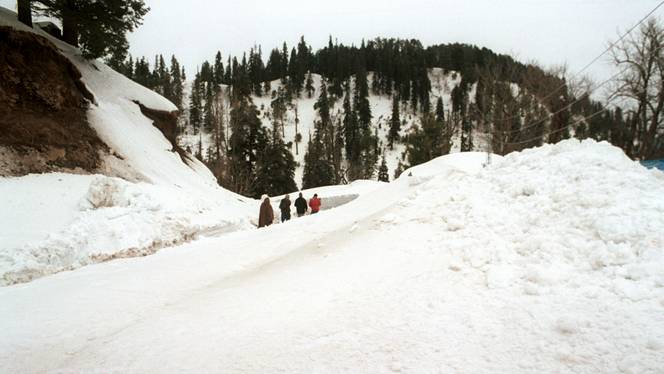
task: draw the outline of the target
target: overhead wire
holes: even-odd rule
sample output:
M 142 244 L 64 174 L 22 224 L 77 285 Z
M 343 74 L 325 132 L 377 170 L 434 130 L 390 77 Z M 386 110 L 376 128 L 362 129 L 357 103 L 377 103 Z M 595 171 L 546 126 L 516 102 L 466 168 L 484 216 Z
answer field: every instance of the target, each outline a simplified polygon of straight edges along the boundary
M 630 34 L 638 27 L 642 24 L 660 8 L 664 5 L 664 0 L 662 0 L 652 9 L 636 23 L 625 32 L 615 41 L 609 44 L 610 45 L 577 72 L 571 75 L 569 79 L 570 81 L 580 75 L 597 62 Z M 563 88 L 567 86 L 567 80 L 538 101 L 544 102 L 550 98 Z M 508 121 L 520 116 L 518 115 L 514 115 L 503 120 Z M 543 121 L 558 113 L 555 113 L 546 118 L 540 120 Z M 575 103 L 573 103 L 563 110 L 570 108 Z M 599 87 L 607 83 L 605 80 Z M 575 102 L 583 100 L 583 96 Z M 620 74 L 614 74 L 610 80 L 614 77 Z M 509 133 L 509 129 L 508 131 L 504 131 L 501 133 Z M 517 132 L 520 130 L 511 130 Z M 533 124 L 536 125 L 540 123 L 540 122 Z M 593 90 L 587 94 L 595 91 Z

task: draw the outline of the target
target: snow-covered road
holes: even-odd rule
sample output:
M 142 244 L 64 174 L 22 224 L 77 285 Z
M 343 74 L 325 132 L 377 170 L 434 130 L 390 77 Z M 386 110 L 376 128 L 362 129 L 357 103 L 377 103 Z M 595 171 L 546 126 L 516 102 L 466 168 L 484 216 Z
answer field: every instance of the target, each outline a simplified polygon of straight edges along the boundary
M 436 166 L 436 174 L 425 168 L 336 209 L 262 229 L 201 239 L 148 257 L 107 262 L 0 289 L 0 371 L 5 372 L 345 372 L 606 372 L 661 373 L 664 366 L 664 288 L 662 242 L 664 176 L 617 158 L 609 146 L 571 141 L 510 158 L 495 167 L 472 173 Z M 616 217 L 622 220 L 622 227 L 606 228 Z

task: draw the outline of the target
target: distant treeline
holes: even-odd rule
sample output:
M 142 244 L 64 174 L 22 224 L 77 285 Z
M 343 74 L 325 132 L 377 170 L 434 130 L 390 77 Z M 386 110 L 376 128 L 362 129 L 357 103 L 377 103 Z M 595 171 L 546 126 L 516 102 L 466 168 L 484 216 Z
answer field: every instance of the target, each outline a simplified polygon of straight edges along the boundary
M 488 49 L 465 44 L 442 44 L 425 47 L 418 40 L 386 39 L 380 38 L 363 43 L 359 47 L 334 43 L 331 37 L 327 46 L 314 53 L 303 37 L 297 45 L 289 50 L 285 42 L 281 48 L 273 48 L 265 61 L 261 46 L 252 48 L 240 58 L 229 56 L 224 60 L 220 51 L 213 62 L 203 61 L 199 73 L 202 80 L 230 86 L 240 96 L 252 93 L 258 97 L 270 93 L 268 82 L 280 79 L 286 83 L 289 94 L 299 93 L 305 88 L 308 72 L 316 73 L 328 78 L 330 94 L 340 97 L 343 93 L 342 83 L 360 71 L 376 73 L 371 88 L 375 94 L 397 94 L 402 102 L 410 101 L 415 108 L 422 104 L 424 111 L 428 110 L 431 84 L 427 73 L 430 68 L 437 68 L 459 72 L 463 78 L 462 87 L 477 82 L 481 70 L 490 67 L 498 73 L 498 79 L 519 84 L 535 68 L 541 76 L 551 80 L 560 80 L 556 77 L 548 75 L 541 69 L 515 61 L 512 57 L 495 53 Z M 156 89 L 163 87 L 166 93 L 178 91 L 166 87 L 170 81 L 176 84 L 177 78 L 184 78 L 184 73 L 173 55 L 170 69 L 164 65 L 162 56 L 156 56 L 153 71 L 145 58 L 135 60 L 131 57 L 123 62 L 115 63 L 112 67 L 149 88 Z

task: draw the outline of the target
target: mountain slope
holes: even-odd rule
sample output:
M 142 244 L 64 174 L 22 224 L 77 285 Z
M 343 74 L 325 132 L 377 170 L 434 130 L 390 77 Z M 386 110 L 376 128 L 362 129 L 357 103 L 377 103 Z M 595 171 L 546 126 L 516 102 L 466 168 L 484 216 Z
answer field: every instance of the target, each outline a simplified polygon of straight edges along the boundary
M 290 150 L 298 164 L 295 173 L 295 182 L 301 187 L 307 143 L 309 136 L 313 136 L 314 122 L 318 115 L 314 108 L 314 104 L 320 94 L 321 75 L 312 74 L 313 85 L 315 89 L 310 99 L 304 89 L 299 98 L 293 98 L 292 104 L 287 106 L 287 110 L 285 118 L 284 139 L 285 143 L 292 143 Z M 392 96 L 374 94 L 370 92 L 369 99 L 372 115 L 371 126 L 372 130 L 376 131 L 379 139 L 379 147 L 384 150 L 389 174 L 391 180 L 399 163 L 406 163 L 404 154 L 406 146 L 402 143 L 396 143 L 391 151 L 387 146 L 387 140 L 392 110 Z M 432 88 L 430 95 L 431 107 L 435 109 L 437 98 L 442 98 L 445 111 L 450 111 L 452 103 L 451 96 L 452 91 L 461 81 L 461 74 L 452 71 L 446 72 L 439 68 L 434 68 L 428 73 Z M 190 126 L 185 126 L 183 133 L 178 136 L 178 144 L 184 148 L 188 148 L 196 152 L 200 149 L 204 158 L 208 150 L 213 145 L 213 133 L 204 131 L 200 133 Z M 263 126 L 267 128 L 272 128 L 272 114 L 271 103 L 273 99 L 270 95 L 259 96 L 251 95 L 252 100 L 259 110 Z M 419 114 L 414 112 L 410 106 L 401 104 L 400 109 L 402 124 L 400 135 L 403 136 L 409 133 L 413 126 L 419 124 Z M 342 109 L 343 97 L 333 102 L 330 109 L 333 124 L 343 120 L 343 113 Z M 475 134 L 475 151 L 487 150 L 486 142 L 482 134 Z M 456 134 L 453 138 L 452 152 L 458 152 L 460 145 L 460 135 Z M 280 80 L 270 82 L 271 91 L 277 92 L 284 86 Z M 221 94 L 226 113 L 230 112 L 230 105 L 227 94 Z M 301 133 L 302 141 L 295 146 L 296 126 L 296 110 L 298 121 L 297 133 Z M 368 77 L 370 87 L 373 75 L 369 72 Z M 221 85 L 223 93 L 229 90 L 227 86 Z M 469 97 L 473 100 L 473 88 L 471 88 Z

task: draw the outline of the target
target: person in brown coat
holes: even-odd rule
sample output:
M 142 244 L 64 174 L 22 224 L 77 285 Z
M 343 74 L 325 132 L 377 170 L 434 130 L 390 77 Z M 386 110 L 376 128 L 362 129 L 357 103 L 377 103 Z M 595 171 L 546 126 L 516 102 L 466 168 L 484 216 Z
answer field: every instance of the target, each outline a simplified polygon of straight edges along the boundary
M 268 226 L 272 224 L 274 219 L 274 215 L 272 207 L 268 196 L 263 194 L 263 202 L 260 207 L 259 218 L 259 228 Z

